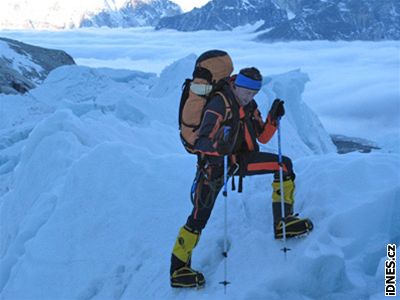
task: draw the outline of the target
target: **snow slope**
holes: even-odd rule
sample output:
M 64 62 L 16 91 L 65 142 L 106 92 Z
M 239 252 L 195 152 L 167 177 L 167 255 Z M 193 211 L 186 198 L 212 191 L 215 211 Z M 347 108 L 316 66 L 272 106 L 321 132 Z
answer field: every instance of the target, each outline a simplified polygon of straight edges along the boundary
M 206 288 L 200 291 L 171 290 L 168 281 L 170 252 L 178 230 L 190 211 L 189 188 L 194 174 L 195 158 L 185 153 L 180 143 L 176 126 L 179 89 L 184 78 L 190 75 L 196 56 L 191 55 L 168 66 L 159 77 L 149 73 L 70 66 L 62 67 L 52 71 L 43 84 L 24 96 L 0 96 L 1 109 L 0 178 L 0 294 L 2 299 L 223 299 L 223 288 L 217 283 L 223 279 L 222 243 L 223 231 L 223 201 L 218 200 L 211 219 L 194 254 L 193 265 L 204 272 L 208 283 Z M 291 241 L 287 262 L 280 250 L 282 244 L 273 240 L 271 208 L 271 176 L 245 178 L 244 194 L 229 192 L 229 279 L 232 283 L 228 288 L 228 299 L 380 299 L 383 294 L 386 243 L 400 241 L 400 218 L 399 155 L 382 153 L 338 155 L 334 153 L 332 144 L 317 117 L 300 99 L 308 76 L 298 71 L 292 71 L 285 74 L 270 76 L 257 98 L 264 116 L 275 96 L 286 99 L 287 115 L 283 122 L 284 152 L 294 158 L 297 181 L 296 211 L 313 219 L 316 226 L 314 232 L 304 240 Z M 271 151 L 276 150 L 276 139 L 265 147 Z

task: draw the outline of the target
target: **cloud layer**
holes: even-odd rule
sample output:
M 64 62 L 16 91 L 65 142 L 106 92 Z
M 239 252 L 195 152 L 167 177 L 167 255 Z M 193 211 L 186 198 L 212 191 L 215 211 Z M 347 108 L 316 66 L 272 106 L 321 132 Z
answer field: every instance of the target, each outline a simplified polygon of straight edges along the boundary
M 375 139 L 386 134 L 400 134 L 400 92 L 399 88 L 400 76 L 400 43 L 395 41 L 375 42 L 331 42 L 323 41 L 264 44 L 251 41 L 254 36 L 251 32 L 252 27 L 244 27 L 232 32 L 215 32 L 205 31 L 186 33 L 171 31 L 155 31 L 151 28 L 83 30 L 55 32 L 45 31 L 41 32 L 3 31 L 0 35 L 6 36 L 42 46 L 66 50 L 80 64 L 96 67 L 104 66 L 116 68 L 126 68 L 159 73 L 167 65 L 191 53 L 200 54 L 204 51 L 215 48 L 227 50 L 233 58 L 236 71 L 245 66 L 256 66 L 266 75 L 280 73 L 299 68 L 308 74 L 311 80 L 306 86 L 303 98 L 318 115 L 329 132 Z

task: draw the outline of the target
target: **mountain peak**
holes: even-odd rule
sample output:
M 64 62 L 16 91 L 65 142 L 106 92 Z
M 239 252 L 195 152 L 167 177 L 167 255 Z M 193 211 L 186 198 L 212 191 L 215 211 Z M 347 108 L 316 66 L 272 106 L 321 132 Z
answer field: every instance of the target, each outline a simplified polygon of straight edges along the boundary
M 204 6 L 199 9 L 195 9 L 185 14 L 162 18 L 155 29 L 169 28 L 184 31 L 209 30 L 230 30 L 235 27 L 250 24 L 254 24 L 261 20 L 266 24 L 271 27 L 281 23 L 287 20 L 287 16 L 286 11 L 280 8 L 271 0 L 214 0 L 209 2 Z
M 253 24 L 260 20 L 265 22 L 257 31 L 266 31 L 258 36 L 258 41 L 297 40 L 314 40 L 318 39 L 331 40 L 365 40 L 400 39 L 400 2 L 396 0 L 388 0 L 384 3 L 373 0 L 299 0 L 295 1 L 287 0 L 213 0 L 203 7 L 181 15 L 162 18 L 155 29 L 169 28 L 184 31 L 211 30 L 230 30 L 235 27 L 248 24 Z
M 38 2 L 30 2 L 23 0 L 5 0 L 0 2 L 0 29 L 65 29 L 91 26 L 98 27 L 104 26 L 113 27 L 152 26 L 156 24 L 161 17 L 176 15 L 181 13 L 182 11 L 178 5 L 168 0 L 98 0 L 84 1 L 72 0 L 67 2 L 58 0 L 45 0 Z

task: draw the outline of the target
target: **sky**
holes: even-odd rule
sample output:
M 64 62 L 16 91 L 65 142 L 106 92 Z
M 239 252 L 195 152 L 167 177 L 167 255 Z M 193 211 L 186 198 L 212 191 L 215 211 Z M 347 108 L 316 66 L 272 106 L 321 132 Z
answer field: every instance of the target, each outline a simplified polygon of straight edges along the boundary
M 210 1 L 211 0 L 171 0 L 171 1 L 176 3 L 179 5 L 180 5 L 184 12 L 189 11 L 195 7 L 200 7 L 204 5 Z

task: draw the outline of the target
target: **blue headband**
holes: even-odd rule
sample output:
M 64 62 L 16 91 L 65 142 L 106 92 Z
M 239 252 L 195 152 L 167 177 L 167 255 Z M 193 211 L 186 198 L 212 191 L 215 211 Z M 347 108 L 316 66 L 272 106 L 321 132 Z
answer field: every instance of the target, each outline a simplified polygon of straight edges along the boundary
M 262 83 L 262 81 L 252 79 L 240 73 L 239 73 L 236 78 L 235 81 L 236 86 L 257 91 L 261 89 Z

